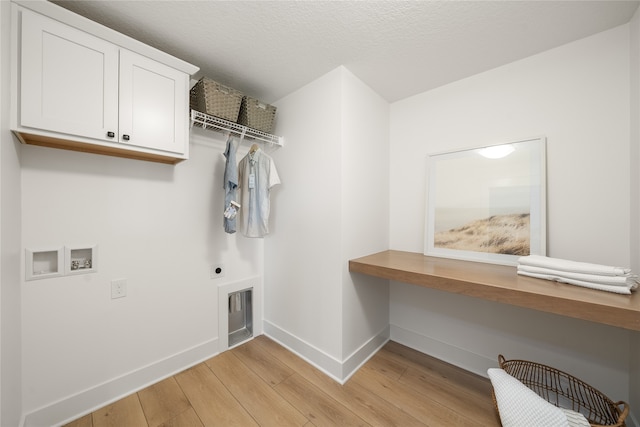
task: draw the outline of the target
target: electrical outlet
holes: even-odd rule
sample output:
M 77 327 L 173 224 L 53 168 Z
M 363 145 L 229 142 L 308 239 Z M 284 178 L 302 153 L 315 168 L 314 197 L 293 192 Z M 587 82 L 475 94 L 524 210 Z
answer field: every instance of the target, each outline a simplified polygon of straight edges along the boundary
M 210 272 L 210 278 L 215 279 L 219 278 L 224 277 L 225 273 L 225 268 L 223 264 L 213 264 L 215 265 L 211 265 Z
M 125 297 L 127 293 L 127 279 L 116 279 L 111 281 L 111 298 L 113 299 Z

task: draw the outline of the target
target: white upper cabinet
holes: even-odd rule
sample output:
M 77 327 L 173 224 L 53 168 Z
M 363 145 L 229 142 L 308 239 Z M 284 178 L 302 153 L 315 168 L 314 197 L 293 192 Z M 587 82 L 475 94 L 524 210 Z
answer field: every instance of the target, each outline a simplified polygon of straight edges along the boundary
M 182 66 L 181 61 L 134 41 L 125 47 L 103 37 L 111 31 L 51 4 L 35 3 L 62 16 L 75 16 L 81 28 L 61 22 L 59 15 L 54 19 L 14 4 L 13 19 L 16 64 L 14 86 L 12 128 L 23 143 L 169 163 L 175 163 L 188 158 L 189 136 L 189 76 L 198 69 L 187 63 L 182 69 L 157 60 L 152 56 L 167 57 Z M 117 41 L 129 42 L 126 37 L 115 33 Z M 96 27 L 98 36 L 91 33 L 92 25 Z M 140 48 L 143 52 L 132 51 L 131 47 Z
M 58 22 L 34 13 L 22 12 L 22 25 L 20 101 L 21 111 L 20 122 L 22 126 L 45 130 L 51 130 L 67 134 L 104 140 L 113 139 L 106 136 L 110 132 L 116 135 L 118 130 L 118 62 L 119 50 L 117 46 Z
M 138 146 L 178 153 L 183 153 L 185 149 L 184 135 L 189 127 L 187 99 L 184 95 L 184 88 L 189 86 L 188 75 L 142 56 L 125 50 L 120 50 L 120 82 L 119 137 L 121 142 Z

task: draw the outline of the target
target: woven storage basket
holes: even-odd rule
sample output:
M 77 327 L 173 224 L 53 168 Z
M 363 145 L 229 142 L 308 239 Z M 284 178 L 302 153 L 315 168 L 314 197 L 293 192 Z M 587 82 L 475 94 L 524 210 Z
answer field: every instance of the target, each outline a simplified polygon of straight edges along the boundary
M 250 97 L 244 96 L 242 102 L 238 123 L 263 132 L 269 133 L 273 132 L 274 121 L 276 112 L 276 107 L 263 103 L 256 99 Z
M 209 115 L 217 117 L 237 123 L 240 107 L 242 102 L 243 94 L 238 90 L 225 86 L 206 77 L 202 77 L 190 91 L 190 104 L 191 108 Z
M 499 355 L 498 360 L 501 369 L 521 382 L 549 402 L 556 406 L 575 411 L 584 415 L 593 427 L 608 426 L 625 427 L 624 421 L 629 412 L 629 406 L 626 402 L 620 401 L 615 403 L 602 393 L 589 385 L 567 373 L 545 365 L 523 360 L 505 360 L 504 356 Z M 497 404 L 494 393 L 494 404 L 497 410 Z

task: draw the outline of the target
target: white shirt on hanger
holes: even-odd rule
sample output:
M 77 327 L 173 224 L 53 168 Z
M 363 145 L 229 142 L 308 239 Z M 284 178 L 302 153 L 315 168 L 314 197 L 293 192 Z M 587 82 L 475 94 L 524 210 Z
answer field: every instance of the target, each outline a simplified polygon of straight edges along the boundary
M 247 237 L 263 237 L 269 233 L 268 223 L 270 212 L 270 188 L 281 183 L 273 159 L 261 150 L 252 148 L 250 151 L 240 162 L 238 166 L 241 204 L 240 215 L 240 231 Z

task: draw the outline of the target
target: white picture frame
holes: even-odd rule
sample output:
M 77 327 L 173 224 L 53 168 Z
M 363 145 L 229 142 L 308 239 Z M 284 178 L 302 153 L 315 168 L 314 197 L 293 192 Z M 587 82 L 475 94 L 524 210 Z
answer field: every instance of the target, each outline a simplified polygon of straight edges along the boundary
M 424 255 L 516 266 L 519 256 L 534 254 L 546 256 L 546 138 L 540 137 L 429 155 L 427 156 L 427 186 Z

